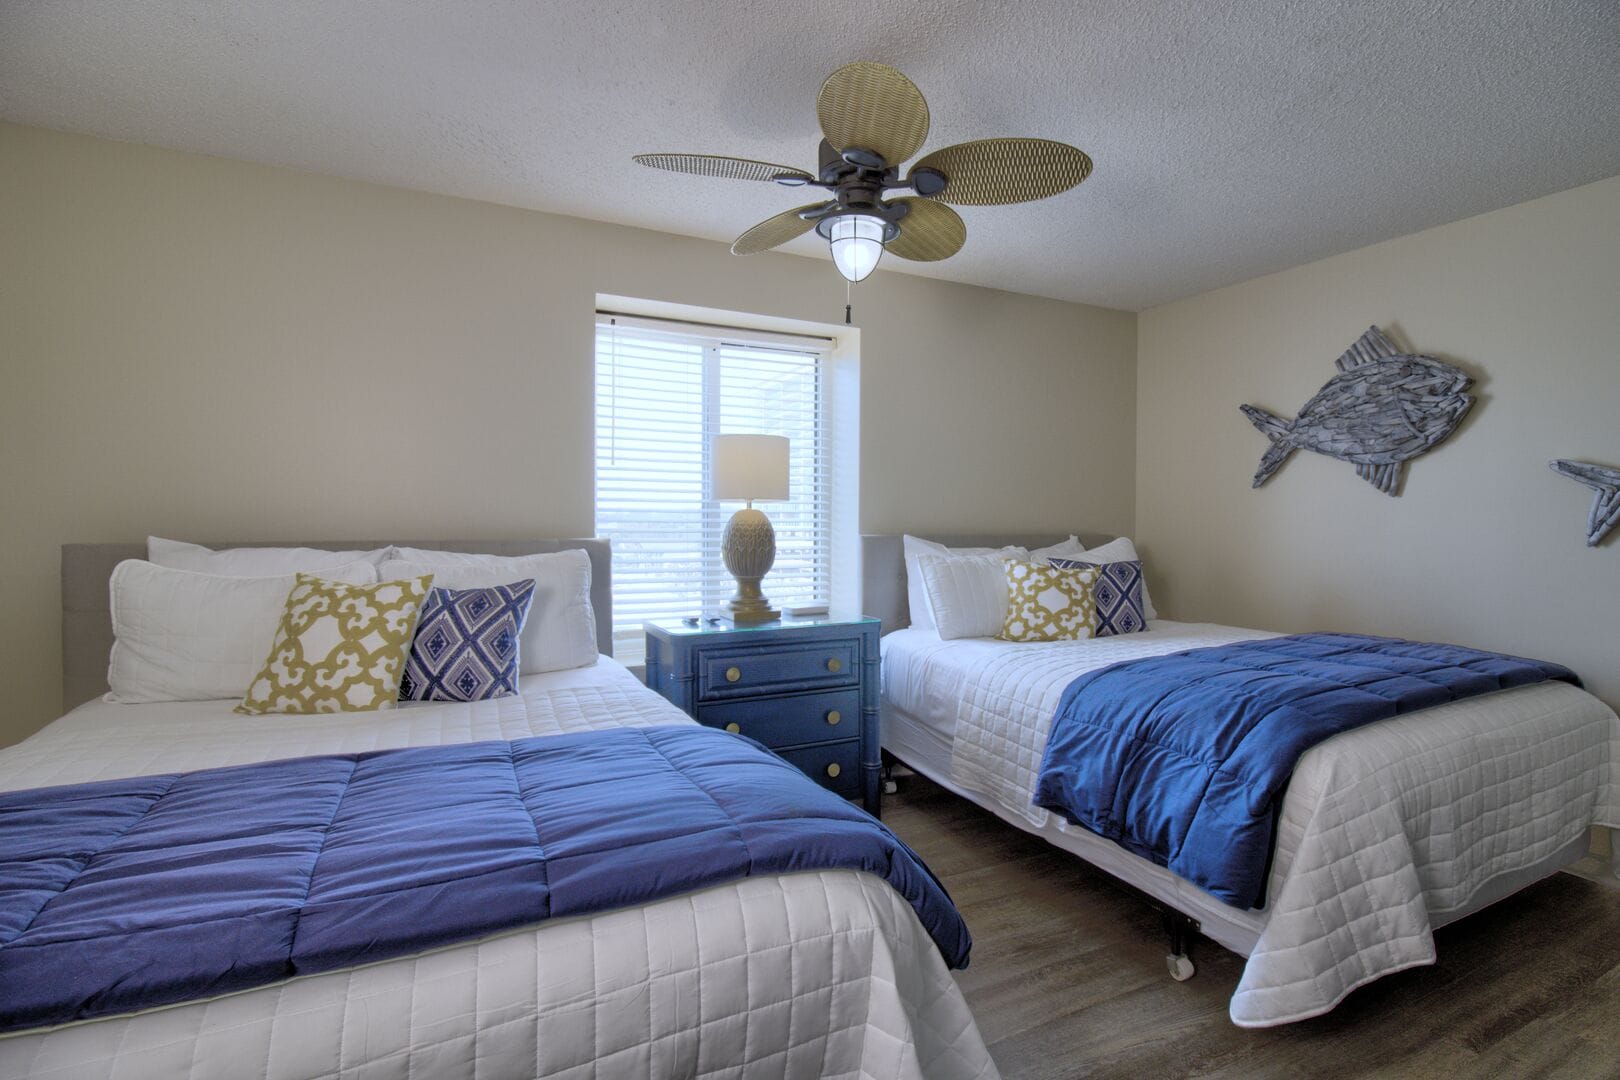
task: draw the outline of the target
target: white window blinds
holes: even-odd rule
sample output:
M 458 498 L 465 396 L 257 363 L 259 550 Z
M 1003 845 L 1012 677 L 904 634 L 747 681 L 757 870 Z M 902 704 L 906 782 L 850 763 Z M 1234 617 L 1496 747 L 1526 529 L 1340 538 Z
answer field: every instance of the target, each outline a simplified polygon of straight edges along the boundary
M 721 537 L 728 518 L 741 505 L 713 499 L 713 436 L 724 433 L 759 433 L 786 436 L 790 444 L 789 501 L 759 504 L 774 524 L 778 556 L 762 587 L 773 606 L 827 601 L 829 597 L 831 549 L 828 425 L 824 405 L 824 352 L 813 339 L 775 340 L 770 337 L 599 315 L 596 336 L 596 533 L 613 541 L 614 655 L 626 664 L 642 662 L 644 620 L 715 614 L 736 588 L 720 557 Z

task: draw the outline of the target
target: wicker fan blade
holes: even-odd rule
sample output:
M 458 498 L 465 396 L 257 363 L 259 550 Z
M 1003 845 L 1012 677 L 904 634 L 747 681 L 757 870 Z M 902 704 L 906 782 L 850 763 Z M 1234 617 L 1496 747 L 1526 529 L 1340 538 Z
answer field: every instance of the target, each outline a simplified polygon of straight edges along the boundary
M 800 169 L 747 159 L 713 155 L 656 153 L 635 155 L 633 160 L 645 166 L 694 175 L 756 181 L 772 181 L 779 177 L 789 176 L 808 181 L 814 177 Z
M 998 205 L 1036 200 L 1056 195 L 1077 185 L 1089 176 L 1094 165 L 1087 154 L 1067 144 L 1041 139 L 1011 138 L 980 140 L 953 145 L 931 153 L 916 162 L 912 169 L 927 168 L 937 170 L 948 179 L 944 190 L 931 198 L 954 205 Z
M 880 154 L 890 166 L 897 166 L 917 153 L 925 140 L 929 129 L 928 107 L 918 88 L 898 70 L 879 63 L 855 62 L 836 69 L 824 82 L 817 98 L 817 116 L 827 141 L 839 151 L 857 146 Z
M 736 255 L 750 255 L 764 252 L 792 240 L 814 228 L 816 222 L 799 216 L 801 211 L 819 208 L 823 205 L 818 203 L 789 210 L 762 221 L 742 234 L 732 245 L 732 253 Z
M 900 235 L 884 247 L 886 251 L 899 257 L 914 261 L 938 261 L 952 256 L 963 247 L 966 237 L 965 224 L 960 216 L 946 205 L 925 198 L 911 197 L 894 201 L 909 205 L 909 212 L 900 221 Z

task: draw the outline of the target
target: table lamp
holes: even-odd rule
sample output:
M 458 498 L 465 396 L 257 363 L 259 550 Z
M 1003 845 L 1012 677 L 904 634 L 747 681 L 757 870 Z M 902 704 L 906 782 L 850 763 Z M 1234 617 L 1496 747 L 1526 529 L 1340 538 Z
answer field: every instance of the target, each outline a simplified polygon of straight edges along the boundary
M 735 593 L 722 612 L 736 625 L 776 621 L 781 615 L 762 594 L 760 581 L 773 566 L 775 555 L 775 532 L 765 513 L 753 507 L 753 501 L 786 501 L 789 496 L 789 439 L 781 436 L 754 434 L 718 434 L 714 440 L 714 496 L 719 501 L 746 501 L 748 506 L 735 512 L 726 526 L 722 544 L 723 562 L 738 584 Z

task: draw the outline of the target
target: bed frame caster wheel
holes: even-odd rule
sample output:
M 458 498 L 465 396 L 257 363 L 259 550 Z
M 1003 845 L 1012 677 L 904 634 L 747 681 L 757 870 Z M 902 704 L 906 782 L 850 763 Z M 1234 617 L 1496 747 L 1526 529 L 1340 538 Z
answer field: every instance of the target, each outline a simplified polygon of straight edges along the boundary
M 898 787 L 893 774 L 898 761 L 895 757 L 886 750 L 881 750 L 880 755 L 880 772 L 882 794 L 893 795 L 897 793 Z
M 1167 969 L 1171 978 L 1178 982 L 1185 982 L 1194 976 L 1196 969 L 1190 955 L 1192 944 L 1201 929 L 1197 921 L 1178 911 L 1167 908 L 1162 910 L 1169 935 L 1169 950 L 1166 956 Z

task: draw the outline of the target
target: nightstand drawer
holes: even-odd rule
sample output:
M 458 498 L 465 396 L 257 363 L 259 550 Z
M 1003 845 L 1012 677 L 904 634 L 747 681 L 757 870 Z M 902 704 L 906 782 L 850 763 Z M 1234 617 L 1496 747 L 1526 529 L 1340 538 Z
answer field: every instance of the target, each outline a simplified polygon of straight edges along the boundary
M 857 688 L 766 699 L 701 705 L 697 711 L 697 720 L 707 725 L 736 731 L 773 748 L 825 742 L 851 738 L 860 728 L 860 694 Z
M 704 650 L 699 657 L 698 701 L 711 701 L 744 696 L 837 686 L 853 686 L 859 682 L 860 639 L 852 638 L 825 641 L 808 645 L 784 645 L 771 648 L 725 649 Z
M 778 752 L 780 756 L 828 789 L 847 797 L 858 793 L 860 787 L 859 746 L 858 741 L 847 741 Z

